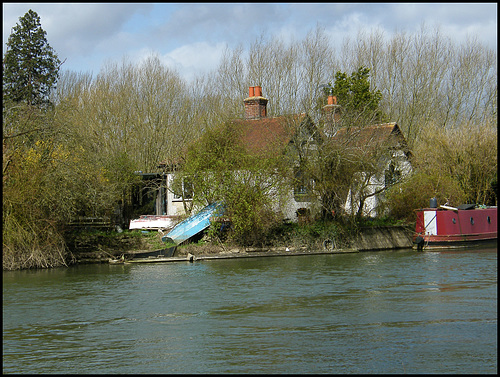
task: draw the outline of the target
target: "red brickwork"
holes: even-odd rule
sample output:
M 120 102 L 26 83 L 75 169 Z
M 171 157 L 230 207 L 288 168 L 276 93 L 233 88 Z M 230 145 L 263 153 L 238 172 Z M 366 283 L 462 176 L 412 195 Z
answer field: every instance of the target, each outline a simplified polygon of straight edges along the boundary
M 254 119 L 265 118 L 267 115 L 267 104 L 268 100 L 262 96 L 262 88 L 259 86 L 255 86 L 253 87 L 249 87 L 249 97 L 244 100 L 245 110 L 245 119 Z
M 266 109 L 268 100 L 262 97 L 252 97 L 254 98 L 249 98 L 245 100 L 245 119 L 256 119 L 266 117 Z

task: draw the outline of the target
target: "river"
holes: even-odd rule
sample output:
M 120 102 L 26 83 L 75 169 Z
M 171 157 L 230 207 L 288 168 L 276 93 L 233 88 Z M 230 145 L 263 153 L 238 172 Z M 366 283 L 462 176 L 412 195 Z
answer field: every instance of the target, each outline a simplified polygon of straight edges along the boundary
M 477 250 L 434 252 L 417 252 L 411 249 L 343 254 L 213 260 L 189 262 L 114 265 L 100 264 L 41 270 L 3 272 L 3 373 L 323 373 L 497 373 L 497 248 Z

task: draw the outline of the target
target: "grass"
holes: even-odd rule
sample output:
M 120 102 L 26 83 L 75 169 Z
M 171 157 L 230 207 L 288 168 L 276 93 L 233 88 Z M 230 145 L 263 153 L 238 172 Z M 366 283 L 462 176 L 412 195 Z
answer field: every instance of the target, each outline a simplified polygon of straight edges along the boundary
M 167 247 L 161 240 L 161 233 L 153 231 L 126 230 L 122 232 L 110 231 L 108 232 L 96 230 L 84 230 L 82 231 L 75 231 L 71 232 L 66 235 L 66 242 L 69 248 L 72 253 L 92 252 L 105 251 L 111 254 L 122 253 L 127 251 L 142 250 L 155 250 Z
M 251 246 L 272 247 L 299 247 L 322 248 L 325 241 L 330 240 L 339 248 L 349 247 L 351 241 L 360 228 L 369 227 L 394 226 L 410 226 L 404 222 L 386 218 L 377 219 L 363 219 L 354 224 L 331 221 L 318 221 L 307 223 L 284 223 L 271 229 L 267 234 L 263 236 L 261 244 Z M 161 240 L 163 233 L 156 231 L 126 230 L 122 232 L 88 231 L 72 232 L 67 239 L 68 246 L 73 253 L 87 253 L 87 255 L 98 255 L 104 253 L 118 256 L 125 252 L 144 250 L 157 250 L 170 247 Z M 178 247 L 176 255 L 180 256 L 189 253 L 196 254 L 212 254 L 233 248 L 239 248 L 244 245 L 237 245 L 229 241 L 221 242 L 220 238 L 216 237 L 205 236 L 205 237 Z

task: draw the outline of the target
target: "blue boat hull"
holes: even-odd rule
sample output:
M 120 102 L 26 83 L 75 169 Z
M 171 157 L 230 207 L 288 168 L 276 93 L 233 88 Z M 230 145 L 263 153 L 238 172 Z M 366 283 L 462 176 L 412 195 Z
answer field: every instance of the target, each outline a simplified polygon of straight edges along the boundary
M 218 203 L 213 203 L 204 208 L 199 212 L 176 225 L 168 234 L 162 237 L 162 242 L 172 242 L 177 245 L 199 234 L 210 226 L 210 218 L 219 215 L 222 206 Z

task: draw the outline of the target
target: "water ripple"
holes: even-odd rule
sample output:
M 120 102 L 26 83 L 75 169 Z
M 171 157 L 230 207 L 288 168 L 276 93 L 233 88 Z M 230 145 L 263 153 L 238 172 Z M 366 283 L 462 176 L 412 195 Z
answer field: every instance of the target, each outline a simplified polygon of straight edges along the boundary
M 82 266 L 50 272 L 4 273 L 3 298 L 3 369 L 5 373 L 334 373 L 497 373 L 497 253 L 420 253 L 409 251 L 299 257 L 209 261 L 195 263 L 113 266 Z

